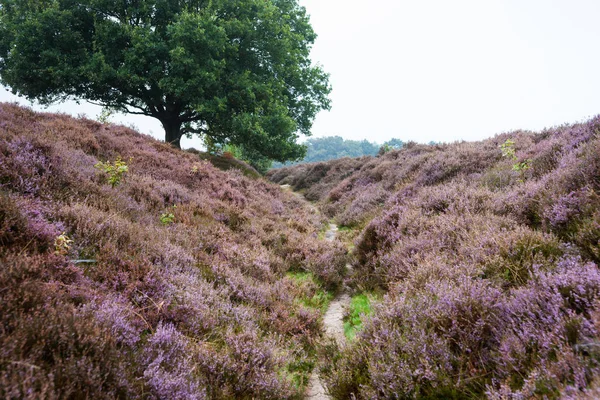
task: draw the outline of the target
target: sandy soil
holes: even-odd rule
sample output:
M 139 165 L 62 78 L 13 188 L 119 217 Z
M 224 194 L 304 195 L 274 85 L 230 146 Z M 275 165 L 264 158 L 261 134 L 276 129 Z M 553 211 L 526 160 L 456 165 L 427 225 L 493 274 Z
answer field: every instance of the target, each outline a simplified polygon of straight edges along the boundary
M 326 336 L 335 340 L 339 347 L 343 347 L 346 343 L 346 338 L 344 334 L 343 323 L 343 319 L 344 313 L 350 303 L 350 297 L 344 291 L 331 301 L 331 302 L 323 318 L 323 322 Z M 316 367 L 311 375 L 307 390 L 306 399 L 313 400 L 328 400 L 332 398 L 327 394 L 323 384 L 318 375 L 318 367 Z M 331 224 L 325 235 L 325 240 L 333 241 L 337 234 L 338 228 L 335 224 Z

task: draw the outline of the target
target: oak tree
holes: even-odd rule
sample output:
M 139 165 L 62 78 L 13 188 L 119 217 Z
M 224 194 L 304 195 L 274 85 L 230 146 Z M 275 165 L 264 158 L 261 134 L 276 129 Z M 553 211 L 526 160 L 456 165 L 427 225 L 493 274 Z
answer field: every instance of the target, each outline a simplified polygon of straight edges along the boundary
M 304 8 L 294 0 L 0 0 L 0 78 L 13 92 L 44 104 L 71 99 L 84 99 L 114 110 L 157 118 L 164 128 L 166 141 L 179 148 L 181 136 L 197 134 L 207 137 L 214 143 L 240 145 L 263 156 L 280 161 L 303 157 L 304 147 L 296 143 L 300 133 L 308 135 L 316 113 L 330 107 L 328 75 L 318 66 L 312 65 L 309 52 L 316 37 Z

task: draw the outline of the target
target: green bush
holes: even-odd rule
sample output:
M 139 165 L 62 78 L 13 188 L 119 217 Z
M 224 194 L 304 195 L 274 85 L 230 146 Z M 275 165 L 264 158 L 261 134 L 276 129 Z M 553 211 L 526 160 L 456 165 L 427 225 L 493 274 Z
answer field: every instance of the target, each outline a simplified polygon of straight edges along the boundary
M 109 161 L 96 163 L 94 167 L 106 175 L 107 181 L 113 188 L 121 184 L 123 180 L 125 175 L 128 171 L 128 166 L 125 161 L 122 160 L 121 157 L 117 157 L 113 164 Z M 128 161 L 131 162 L 131 159 Z

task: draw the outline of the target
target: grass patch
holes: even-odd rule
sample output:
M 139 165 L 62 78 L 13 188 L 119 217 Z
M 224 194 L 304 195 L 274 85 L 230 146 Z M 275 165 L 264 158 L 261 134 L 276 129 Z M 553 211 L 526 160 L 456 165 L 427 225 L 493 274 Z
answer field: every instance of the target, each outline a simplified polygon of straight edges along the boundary
M 332 294 L 323 290 L 319 290 L 318 292 L 314 294 L 311 298 L 307 299 L 303 299 L 302 302 L 305 306 L 310 307 L 317 309 L 324 313 L 327 309 L 330 303 L 333 298 Z
M 362 293 L 352 297 L 349 308 L 349 313 L 344 322 L 344 334 L 348 340 L 352 340 L 355 338 L 356 334 L 363 326 L 363 316 L 369 316 L 372 312 L 372 304 L 376 297 L 372 294 Z
M 289 272 L 285 275 L 292 280 L 301 290 L 304 295 L 299 300 L 299 302 L 306 307 L 320 310 L 323 314 L 327 309 L 333 297 L 333 293 L 324 290 L 322 283 L 311 273 L 302 271 L 300 272 Z
M 326 233 L 329 231 L 331 222 L 328 221 L 328 222 L 322 224 L 319 230 L 318 235 L 318 239 L 321 240 L 325 240 L 326 236 Z
M 306 282 L 312 282 L 316 281 L 314 276 L 311 272 L 301 271 L 291 271 L 286 274 L 286 276 L 291 279 L 296 283 L 298 284 L 302 284 Z
M 286 378 L 290 380 L 296 388 L 304 388 L 308 385 L 311 373 L 315 366 L 315 361 L 311 359 L 302 359 L 300 360 L 296 360 L 289 364 L 288 365 L 285 371 L 286 375 Z

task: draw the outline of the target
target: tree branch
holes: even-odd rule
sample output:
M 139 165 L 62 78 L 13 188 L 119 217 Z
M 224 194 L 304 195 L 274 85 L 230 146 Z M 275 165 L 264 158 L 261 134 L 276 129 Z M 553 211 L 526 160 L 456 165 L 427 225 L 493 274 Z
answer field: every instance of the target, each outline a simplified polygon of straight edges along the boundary
M 203 134 L 208 133 L 208 130 L 203 128 L 181 127 L 181 132 L 183 135 L 192 134 Z
M 202 119 L 201 117 L 196 115 L 197 116 L 193 116 L 180 118 L 180 121 L 183 123 L 194 122 L 201 121 Z
M 119 104 L 115 103 L 114 104 L 106 103 L 99 103 L 86 99 L 86 103 L 87 102 L 91 104 L 103 107 L 113 108 L 117 110 L 121 110 L 129 114 L 137 115 L 154 116 L 151 112 L 144 109 L 138 106 L 133 105 L 129 103 L 123 103 Z M 133 111 L 126 107 L 135 108 L 142 111 Z

